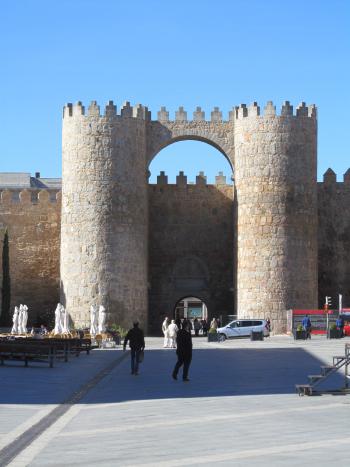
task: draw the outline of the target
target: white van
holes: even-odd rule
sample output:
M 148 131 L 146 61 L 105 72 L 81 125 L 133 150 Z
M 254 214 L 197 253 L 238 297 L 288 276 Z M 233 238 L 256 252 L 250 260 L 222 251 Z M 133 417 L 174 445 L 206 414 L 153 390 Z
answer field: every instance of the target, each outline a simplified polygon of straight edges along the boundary
M 218 328 L 217 331 L 220 335 L 223 340 L 231 338 L 240 337 L 250 337 L 252 331 L 263 331 L 265 337 L 269 337 L 269 328 L 266 320 L 262 319 L 257 319 L 238 319 L 231 322 L 226 325 L 226 326 Z

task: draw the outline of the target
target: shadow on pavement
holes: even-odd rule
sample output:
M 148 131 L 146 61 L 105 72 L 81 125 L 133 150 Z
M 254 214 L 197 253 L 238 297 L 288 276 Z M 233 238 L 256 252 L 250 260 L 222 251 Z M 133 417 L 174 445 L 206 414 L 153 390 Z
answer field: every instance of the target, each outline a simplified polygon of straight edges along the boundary
M 146 352 L 145 359 L 140 368 L 140 376 L 130 376 L 128 360 L 109 377 L 92 390 L 82 402 L 87 403 L 108 403 L 137 400 L 176 398 L 220 397 L 238 395 L 259 395 L 286 394 L 295 393 L 295 384 L 308 383 L 307 374 L 320 374 L 320 366 L 326 364 L 301 348 L 291 349 L 274 349 L 199 349 L 194 351 L 192 363 L 190 370 L 190 383 L 183 383 L 181 370 L 177 381 L 172 380 L 171 374 L 176 358 L 174 351 L 153 350 Z M 341 374 L 335 374 L 326 385 L 331 388 L 337 388 L 343 385 L 343 378 Z
M 88 393 L 80 402 L 89 404 L 112 403 L 135 400 L 181 398 L 218 397 L 241 395 L 258 395 L 289 394 L 295 392 L 295 384 L 308 383 L 307 374 L 320 374 L 320 366 L 326 364 L 302 348 L 246 349 L 195 349 L 189 375 L 190 383 L 183 383 L 181 369 L 178 381 L 174 381 L 170 376 L 176 360 L 175 350 L 149 350 L 145 352 L 145 361 L 141 364 L 139 377 L 131 376 L 128 357 L 92 389 Z M 42 367 L 0 367 L 1 384 L 0 389 L 0 404 L 60 404 L 90 380 L 99 371 L 110 362 L 121 356 L 121 351 L 106 351 L 100 350 L 89 356 L 82 356 L 66 364 L 60 363 L 53 369 Z M 326 383 L 328 388 L 340 388 L 343 384 L 343 374 L 336 374 Z

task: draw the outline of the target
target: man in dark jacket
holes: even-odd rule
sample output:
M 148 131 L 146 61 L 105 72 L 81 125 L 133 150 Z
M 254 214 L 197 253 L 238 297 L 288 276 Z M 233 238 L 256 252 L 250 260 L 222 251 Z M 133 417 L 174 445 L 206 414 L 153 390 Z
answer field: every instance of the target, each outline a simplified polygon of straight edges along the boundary
M 124 339 L 124 343 L 123 347 L 125 352 L 127 344 L 129 341 L 129 346 L 131 350 L 131 375 L 138 375 L 138 371 L 140 355 L 144 350 L 145 346 L 144 333 L 139 327 L 139 322 L 133 322 L 133 328 L 129 330 L 127 334 Z
M 177 349 L 176 351 L 178 359 L 172 374 L 173 379 L 177 380 L 177 375 L 180 368 L 183 364 L 183 382 L 188 382 L 189 381 L 188 377 L 188 373 L 192 357 L 192 344 L 191 331 L 186 327 L 184 327 L 178 331 L 177 336 Z

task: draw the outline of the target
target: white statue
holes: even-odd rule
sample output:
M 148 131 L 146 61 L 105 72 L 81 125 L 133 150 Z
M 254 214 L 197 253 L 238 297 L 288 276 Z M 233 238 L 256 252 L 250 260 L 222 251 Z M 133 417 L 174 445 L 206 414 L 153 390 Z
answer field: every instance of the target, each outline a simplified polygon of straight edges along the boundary
M 98 318 L 98 333 L 104 333 L 106 330 L 106 324 L 105 326 L 106 318 L 106 313 L 105 309 L 103 305 L 100 305 L 99 309 Z
M 164 344 L 163 346 L 164 348 L 171 347 L 171 343 L 170 341 L 168 328 L 169 326 L 169 319 L 166 317 L 163 322 L 162 325 L 162 329 L 164 336 Z
M 176 340 L 178 329 L 177 325 L 176 325 L 174 320 L 172 320 L 170 325 L 168 326 L 168 330 L 170 343 L 170 347 L 172 348 L 176 348 Z
M 90 329 L 90 334 L 91 336 L 95 336 L 97 334 L 98 330 L 98 325 L 97 318 L 98 320 L 97 313 L 97 306 L 95 305 L 91 305 L 90 310 L 90 318 L 91 322 Z
M 21 303 L 19 307 L 18 324 L 18 334 L 22 334 L 22 328 L 23 312 L 23 306 Z
M 23 305 L 22 312 L 22 333 L 26 334 L 27 333 L 27 329 L 28 313 L 28 307 L 25 305 Z
M 66 309 L 61 305 L 61 312 L 63 315 L 63 322 L 62 331 L 64 334 L 68 334 L 70 332 L 69 321 L 69 315 Z
M 25 334 L 27 333 L 27 329 L 26 327 L 28 319 L 28 311 L 27 313 L 28 308 L 26 305 L 22 305 L 22 303 L 19 308 L 18 325 L 18 334 Z
M 63 331 L 62 326 L 62 305 L 59 303 L 58 302 L 55 312 L 55 328 L 54 326 L 53 334 L 62 334 Z
M 19 333 L 19 310 L 17 306 L 15 306 L 13 317 L 13 328 L 12 326 L 11 334 L 13 334 L 15 335 Z

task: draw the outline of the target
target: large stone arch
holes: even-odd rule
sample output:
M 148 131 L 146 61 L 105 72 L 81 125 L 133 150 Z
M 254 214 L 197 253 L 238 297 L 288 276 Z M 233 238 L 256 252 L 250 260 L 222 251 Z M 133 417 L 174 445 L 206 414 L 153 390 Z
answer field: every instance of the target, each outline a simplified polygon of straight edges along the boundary
M 148 124 L 147 145 L 147 162 L 148 166 L 160 151 L 171 144 L 179 141 L 194 140 L 206 143 L 212 146 L 222 153 L 229 163 L 233 171 L 234 161 L 234 146 L 233 133 L 234 131 L 232 122 L 218 122 L 196 121 L 153 121 Z

